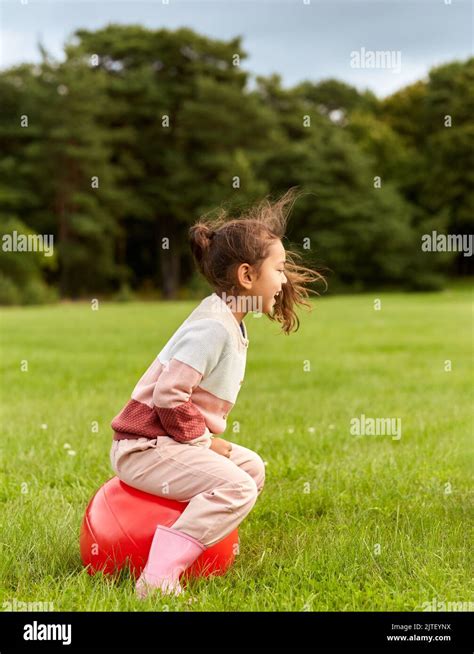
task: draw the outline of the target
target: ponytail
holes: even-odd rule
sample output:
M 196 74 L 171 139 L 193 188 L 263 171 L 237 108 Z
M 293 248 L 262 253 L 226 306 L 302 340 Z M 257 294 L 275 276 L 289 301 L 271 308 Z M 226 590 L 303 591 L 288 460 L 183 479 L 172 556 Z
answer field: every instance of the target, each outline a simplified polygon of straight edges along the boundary
M 201 273 L 207 278 L 207 265 L 209 257 L 209 250 L 215 233 L 206 222 L 200 221 L 192 226 L 189 231 L 189 235 L 191 251 Z

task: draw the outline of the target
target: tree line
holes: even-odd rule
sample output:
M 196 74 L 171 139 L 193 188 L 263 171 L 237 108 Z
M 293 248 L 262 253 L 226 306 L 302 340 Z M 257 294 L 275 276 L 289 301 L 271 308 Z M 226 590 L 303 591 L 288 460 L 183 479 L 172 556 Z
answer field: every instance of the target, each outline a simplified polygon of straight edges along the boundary
M 449 276 L 472 273 L 472 258 L 455 251 L 422 251 L 421 242 L 424 234 L 470 234 L 473 230 L 474 59 L 452 62 L 432 69 L 427 77 L 383 99 L 332 78 L 315 84 L 309 80 L 286 89 L 278 75 L 252 77 L 242 66 L 246 56 L 239 37 L 228 41 L 210 39 L 188 29 L 152 30 L 139 26 L 110 25 L 96 31 L 78 30 L 65 45 L 65 61 L 54 61 L 41 45 L 41 63 L 19 65 L 0 72 L 0 145 L 0 215 L 2 234 L 53 235 L 55 253 L 23 252 L 2 245 L 0 252 L 0 304 L 35 303 L 59 297 L 76 298 L 102 294 L 125 299 L 135 292 L 173 299 L 201 290 L 188 247 L 187 230 L 196 219 L 224 205 L 235 216 L 266 195 L 278 196 L 294 185 L 303 191 L 290 216 L 288 238 L 328 277 L 330 291 L 356 291 L 373 288 L 439 289 Z

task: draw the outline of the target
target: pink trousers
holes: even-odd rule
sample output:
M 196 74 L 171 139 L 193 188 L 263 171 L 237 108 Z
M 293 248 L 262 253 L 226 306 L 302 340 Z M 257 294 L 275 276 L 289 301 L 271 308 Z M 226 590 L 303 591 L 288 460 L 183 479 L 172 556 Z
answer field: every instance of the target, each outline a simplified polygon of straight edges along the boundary
M 232 449 L 230 459 L 205 447 L 180 443 L 169 436 L 160 436 L 154 439 L 147 438 L 114 440 L 110 453 L 110 461 L 115 474 L 125 483 L 135 488 L 155 495 L 190 503 L 172 527 L 195 538 L 208 547 L 223 539 L 240 524 L 253 507 L 265 481 L 265 466 L 260 456 L 252 450 L 232 442 Z

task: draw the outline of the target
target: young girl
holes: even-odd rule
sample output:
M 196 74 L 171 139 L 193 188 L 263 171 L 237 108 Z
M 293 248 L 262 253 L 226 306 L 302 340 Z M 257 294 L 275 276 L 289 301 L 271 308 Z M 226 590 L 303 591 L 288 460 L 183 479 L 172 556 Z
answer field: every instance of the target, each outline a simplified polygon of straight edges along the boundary
M 214 221 L 199 221 L 189 231 L 191 249 L 198 268 L 215 291 L 199 304 L 177 330 L 135 386 L 129 401 L 112 422 L 114 437 L 110 458 L 115 473 L 126 484 L 149 493 L 190 503 L 172 527 L 157 526 L 146 565 L 136 585 L 137 596 L 144 599 L 152 589 L 158 589 L 163 594 L 183 592 L 178 578 L 205 549 L 220 541 L 236 528 L 252 509 L 265 482 L 265 468 L 261 457 L 250 449 L 215 436 L 224 432 L 228 415 L 236 401 L 244 376 L 249 339 L 243 318 L 248 311 L 257 311 L 280 323 L 285 334 L 298 330 L 299 323 L 294 305 L 309 307 L 307 284 L 321 277 L 318 273 L 294 263 L 296 253 L 286 252 L 282 242 L 285 231 L 288 205 L 294 201 L 295 193 L 291 189 L 275 204 L 265 200 L 243 217 L 229 220 L 224 212 Z

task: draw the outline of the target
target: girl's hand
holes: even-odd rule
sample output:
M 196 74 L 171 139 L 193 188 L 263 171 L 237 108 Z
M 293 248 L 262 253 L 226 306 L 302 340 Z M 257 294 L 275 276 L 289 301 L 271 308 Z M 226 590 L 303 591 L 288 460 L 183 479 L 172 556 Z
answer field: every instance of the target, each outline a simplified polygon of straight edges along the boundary
M 230 453 L 232 449 L 232 444 L 222 438 L 214 437 L 211 442 L 210 449 L 230 459 Z

